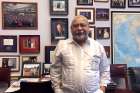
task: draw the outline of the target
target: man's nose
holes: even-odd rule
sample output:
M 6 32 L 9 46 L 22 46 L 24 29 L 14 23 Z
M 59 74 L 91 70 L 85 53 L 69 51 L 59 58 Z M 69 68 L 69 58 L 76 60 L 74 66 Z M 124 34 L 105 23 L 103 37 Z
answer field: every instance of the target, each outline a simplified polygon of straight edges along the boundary
M 82 26 L 80 25 L 78 25 L 78 29 L 82 29 Z

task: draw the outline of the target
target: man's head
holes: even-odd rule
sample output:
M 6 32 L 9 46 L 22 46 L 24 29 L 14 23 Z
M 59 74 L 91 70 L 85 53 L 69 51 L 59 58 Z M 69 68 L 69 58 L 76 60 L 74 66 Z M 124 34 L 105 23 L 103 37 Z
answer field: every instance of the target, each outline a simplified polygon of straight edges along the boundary
M 89 32 L 90 32 L 89 27 L 88 19 L 86 17 L 79 15 L 80 16 L 75 16 L 71 24 L 71 30 L 73 38 L 77 43 L 81 45 L 81 44 L 85 43 L 86 39 L 87 40 Z

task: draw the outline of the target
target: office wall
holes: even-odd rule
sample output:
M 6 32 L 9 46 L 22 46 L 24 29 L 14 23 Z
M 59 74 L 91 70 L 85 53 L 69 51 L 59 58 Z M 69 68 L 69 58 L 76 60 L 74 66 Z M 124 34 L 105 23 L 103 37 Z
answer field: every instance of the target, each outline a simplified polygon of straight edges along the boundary
M 38 29 L 36 30 L 8 30 L 2 29 L 2 14 L 1 3 L 0 6 L 0 35 L 17 35 L 18 39 L 16 40 L 19 40 L 19 35 L 40 35 L 40 53 L 36 54 L 20 54 L 19 51 L 19 41 L 16 42 L 18 42 L 17 47 L 18 47 L 18 51 L 16 53 L 12 53 L 6 52 L 8 53 L 2 52 L 1 51 L 0 55 L 16 55 L 20 56 L 20 67 L 22 63 L 21 61 L 21 57 L 24 56 L 33 55 L 38 56 L 38 61 L 43 62 L 45 61 L 45 54 L 44 52 L 45 46 L 51 45 L 51 37 L 50 22 L 50 18 L 68 18 L 68 22 L 69 26 L 70 29 L 70 24 L 75 14 L 75 8 L 96 8 L 109 8 L 110 11 L 135 11 L 139 11 L 139 8 L 130 8 L 126 7 L 125 9 L 120 9 L 110 8 L 110 0 L 107 2 L 93 2 L 93 6 L 87 6 L 77 5 L 76 0 L 69 0 L 69 14 L 66 16 L 50 16 L 49 11 L 49 0 L 16 0 L 0 0 L 0 3 L 4 1 L 11 2 L 36 2 L 38 5 Z M 91 26 L 100 27 L 111 27 L 111 12 L 110 13 L 109 20 L 107 21 L 96 21 L 95 19 L 95 24 L 91 24 Z M 97 40 L 100 42 L 105 46 L 110 46 L 111 48 L 111 37 L 110 39 L 104 40 Z M 20 71 L 19 73 L 13 73 L 13 75 L 20 75 Z M 70 30 L 69 28 L 69 37 L 71 37 Z M 109 62 L 111 63 L 111 58 L 109 58 Z M 127 6 L 127 1 L 126 4 Z M 111 28 L 110 29 L 111 31 Z M 21 68 L 20 69 L 21 71 Z

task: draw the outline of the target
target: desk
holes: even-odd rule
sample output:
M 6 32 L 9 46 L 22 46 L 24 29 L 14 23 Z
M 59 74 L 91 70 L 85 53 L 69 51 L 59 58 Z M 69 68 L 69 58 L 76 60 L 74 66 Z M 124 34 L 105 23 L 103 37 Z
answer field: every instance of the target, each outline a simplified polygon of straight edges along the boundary
M 0 66 L 0 82 L 4 82 L 8 84 L 9 87 L 10 85 L 10 68 L 1 68 Z
M 7 93 L 13 93 L 11 92 L 15 93 L 19 91 L 20 91 L 21 87 L 20 89 L 20 83 L 23 82 L 46 82 L 50 81 L 50 77 L 45 77 L 41 78 L 23 78 L 18 81 L 15 82 L 11 84 L 11 86 L 4 92 Z

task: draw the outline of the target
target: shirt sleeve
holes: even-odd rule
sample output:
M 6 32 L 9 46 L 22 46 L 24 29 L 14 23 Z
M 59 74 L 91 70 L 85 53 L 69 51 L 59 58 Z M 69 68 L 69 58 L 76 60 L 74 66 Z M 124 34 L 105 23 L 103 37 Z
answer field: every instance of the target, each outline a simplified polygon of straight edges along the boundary
M 54 58 L 54 60 L 51 65 L 50 72 L 51 79 L 53 88 L 54 88 L 54 91 L 61 91 L 61 87 L 60 89 L 61 85 L 61 77 L 62 67 L 61 69 L 62 65 L 62 61 L 61 52 L 61 48 L 60 44 L 61 46 L 60 42 L 59 42 L 55 49 Z M 58 93 L 60 92 L 56 92 L 54 93 Z
M 105 51 L 103 46 L 101 46 L 101 51 L 102 55 L 100 65 L 100 86 L 107 86 L 108 83 L 110 83 L 110 65 L 107 58 Z

